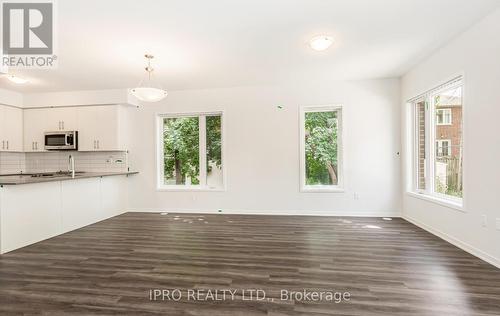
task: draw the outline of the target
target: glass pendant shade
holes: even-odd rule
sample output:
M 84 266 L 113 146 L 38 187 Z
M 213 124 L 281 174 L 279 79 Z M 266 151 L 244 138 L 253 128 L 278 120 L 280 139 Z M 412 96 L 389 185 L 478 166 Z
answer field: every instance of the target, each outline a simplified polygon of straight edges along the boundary
M 168 95 L 167 91 L 161 89 L 150 87 L 139 87 L 131 90 L 132 95 L 133 95 L 138 99 L 141 101 L 148 102 L 157 102 L 161 100 L 167 96 Z
M 147 73 L 147 77 L 139 84 L 139 86 L 130 90 L 130 93 L 138 99 L 138 100 L 146 102 L 157 102 L 165 98 L 168 94 L 166 90 L 162 89 L 157 85 L 154 84 L 152 76 L 153 70 L 150 64 L 150 62 L 153 57 L 154 56 L 146 54 L 145 56 L 148 60 L 148 65 L 145 69 Z

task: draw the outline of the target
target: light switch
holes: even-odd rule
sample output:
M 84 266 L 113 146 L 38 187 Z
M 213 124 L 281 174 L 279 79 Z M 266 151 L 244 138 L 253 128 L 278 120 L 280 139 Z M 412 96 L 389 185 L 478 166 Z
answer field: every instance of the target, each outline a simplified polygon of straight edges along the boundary
M 482 215 L 481 218 L 481 223 L 482 227 L 487 227 L 487 217 L 486 215 Z

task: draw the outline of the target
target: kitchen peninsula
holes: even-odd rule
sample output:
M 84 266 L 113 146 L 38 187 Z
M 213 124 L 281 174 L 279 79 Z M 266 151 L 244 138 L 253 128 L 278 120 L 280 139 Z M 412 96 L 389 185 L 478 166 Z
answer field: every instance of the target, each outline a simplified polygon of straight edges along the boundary
M 128 191 L 127 177 L 138 172 L 76 172 L 74 179 L 66 172 L 34 174 L 0 175 L 0 253 L 5 253 L 106 219 L 120 214 L 126 211 Z

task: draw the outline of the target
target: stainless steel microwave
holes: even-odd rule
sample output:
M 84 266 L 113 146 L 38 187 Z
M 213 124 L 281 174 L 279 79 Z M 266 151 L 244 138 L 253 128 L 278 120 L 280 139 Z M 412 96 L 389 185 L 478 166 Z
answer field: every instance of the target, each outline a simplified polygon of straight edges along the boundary
M 45 141 L 44 148 L 47 150 L 78 150 L 78 131 L 59 131 L 57 132 L 45 132 L 44 143 Z

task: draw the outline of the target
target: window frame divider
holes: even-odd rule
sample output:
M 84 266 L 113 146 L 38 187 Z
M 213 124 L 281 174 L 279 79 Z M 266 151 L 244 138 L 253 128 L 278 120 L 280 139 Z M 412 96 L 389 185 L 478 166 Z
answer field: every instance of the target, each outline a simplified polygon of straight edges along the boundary
M 199 177 L 199 182 L 200 182 L 199 186 L 203 187 L 207 187 L 207 172 L 206 159 L 207 149 L 206 147 L 207 143 L 206 139 L 207 135 L 206 130 L 206 115 L 198 115 L 199 121 Z

